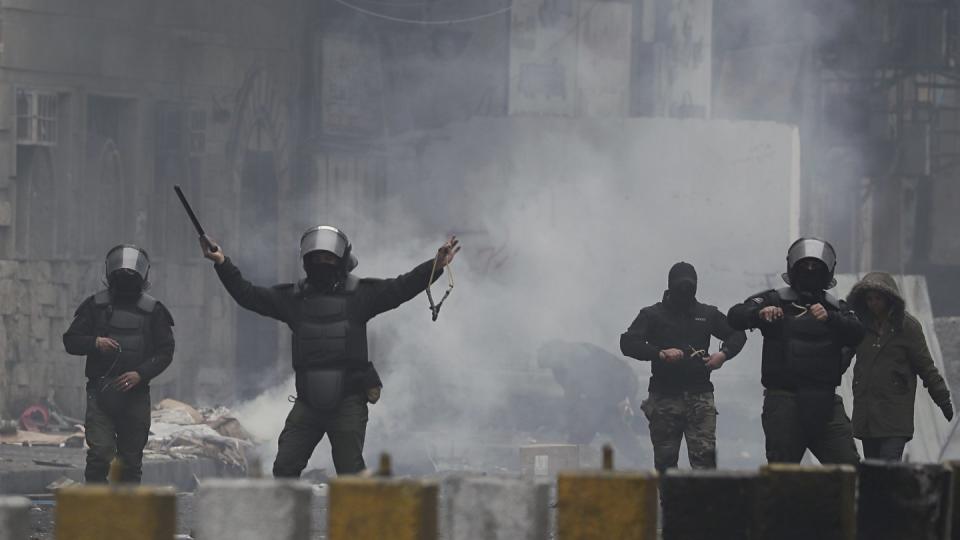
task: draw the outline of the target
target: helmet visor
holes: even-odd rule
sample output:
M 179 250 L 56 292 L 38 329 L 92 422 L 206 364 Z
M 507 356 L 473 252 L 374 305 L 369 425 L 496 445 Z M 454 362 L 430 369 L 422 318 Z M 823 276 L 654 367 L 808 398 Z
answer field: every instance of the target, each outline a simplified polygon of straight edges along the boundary
M 301 259 L 310 253 L 317 251 L 326 251 L 331 253 L 342 259 L 347 250 L 348 242 L 345 234 L 336 228 L 328 226 L 319 226 L 308 230 L 303 235 L 300 242 L 300 255 Z
M 109 276 L 119 270 L 129 270 L 134 272 L 140 276 L 142 280 L 146 281 L 150 265 L 148 256 L 144 251 L 136 247 L 127 245 L 120 245 L 111 249 L 108 253 L 106 259 L 106 275 Z
M 830 244 L 821 240 L 812 238 L 801 238 L 794 243 L 789 249 L 787 259 L 788 265 L 788 269 L 792 269 L 800 260 L 810 258 L 818 260 L 825 264 L 828 272 L 832 274 L 836 265 L 836 255 L 834 250 Z

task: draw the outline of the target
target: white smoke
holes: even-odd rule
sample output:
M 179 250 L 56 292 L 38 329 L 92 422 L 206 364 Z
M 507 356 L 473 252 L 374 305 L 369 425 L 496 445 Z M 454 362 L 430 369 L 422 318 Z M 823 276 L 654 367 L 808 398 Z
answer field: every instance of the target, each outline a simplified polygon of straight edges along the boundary
M 559 387 L 535 363 L 536 348 L 550 339 L 590 342 L 619 355 L 618 339 L 641 307 L 658 301 L 666 284 L 667 269 L 678 260 L 693 262 L 701 274 L 700 298 L 725 309 L 762 286 L 762 276 L 779 271 L 781 253 L 792 235 L 790 184 L 795 172 L 796 131 L 775 124 L 652 120 L 581 121 L 560 119 L 478 119 L 423 136 L 431 142 L 414 154 L 401 140 L 392 156 L 392 197 L 375 212 L 359 216 L 350 207 L 331 214 L 333 223 L 363 218 L 368 223 L 352 240 L 361 261 L 360 276 L 393 277 L 432 257 L 447 234 L 461 232 L 465 248 L 454 264 L 455 289 L 433 324 L 424 295 L 371 321 L 372 359 L 385 378 L 382 402 L 371 407 L 366 452 L 368 464 L 381 449 L 398 452 L 401 471 L 405 459 L 446 466 L 461 459 L 481 468 L 505 466 L 510 460 L 486 459 L 480 447 L 512 447 L 525 442 L 566 442 L 556 422 Z M 742 402 L 743 415 L 759 416 L 759 368 L 754 350 L 717 373 L 718 399 Z M 290 382 L 239 408 L 241 420 L 254 433 L 275 442 L 284 421 Z M 320 444 L 310 465 L 331 469 L 327 443 Z M 755 445 L 761 440 L 758 427 L 746 458 L 731 450 L 731 458 L 759 461 Z M 648 366 L 629 359 L 645 386 Z M 447 281 L 443 276 L 433 287 L 435 298 L 441 297 Z M 263 458 L 266 465 L 272 460 L 273 442 Z M 742 400 L 745 388 L 755 393 L 754 399 Z

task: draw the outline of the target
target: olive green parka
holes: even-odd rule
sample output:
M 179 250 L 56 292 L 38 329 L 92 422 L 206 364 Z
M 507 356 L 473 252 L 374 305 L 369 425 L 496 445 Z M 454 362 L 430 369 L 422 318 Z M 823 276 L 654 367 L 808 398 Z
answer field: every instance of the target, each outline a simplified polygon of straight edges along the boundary
M 855 285 L 846 300 L 860 318 L 867 330 L 866 336 L 857 348 L 853 387 L 854 396 L 852 421 L 855 438 L 912 437 L 914 432 L 914 407 L 917 378 L 921 379 L 935 403 L 945 412 L 952 409 L 949 388 L 933 362 L 919 321 L 905 311 L 905 303 L 892 276 L 882 272 L 871 272 Z M 880 332 L 866 302 L 866 296 L 871 290 L 885 295 L 891 310 L 884 331 Z

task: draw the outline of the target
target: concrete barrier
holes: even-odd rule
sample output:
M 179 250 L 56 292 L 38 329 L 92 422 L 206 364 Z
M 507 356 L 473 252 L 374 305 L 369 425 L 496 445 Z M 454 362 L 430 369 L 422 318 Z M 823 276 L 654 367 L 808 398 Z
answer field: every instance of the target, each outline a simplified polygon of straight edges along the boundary
M 859 492 L 857 514 L 857 538 L 864 540 L 896 540 L 908 538 L 912 540 L 939 540 L 949 538 L 952 473 L 947 466 L 936 464 L 915 464 L 875 461 L 866 461 L 859 466 Z
M 520 478 L 485 476 L 451 476 L 444 479 L 440 487 L 442 505 L 441 528 L 442 537 L 446 540 L 472 540 L 477 538 L 507 540 L 545 540 L 549 533 L 548 510 L 550 485 Z
M 721 538 L 728 540 L 746 540 L 751 538 L 753 524 L 758 474 L 751 471 L 683 470 L 671 469 L 661 479 L 662 540 L 702 540 Z
M 619 540 L 657 540 L 657 474 L 652 472 L 572 471 L 560 473 L 558 477 L 558 497 L 557 534 L 561 540 L 603 540 L 615 538 Z
M 774 540 L 854 540 L 856 536 L 856 470 L 850 465 L 808 466 L 789 464 L 771 464 L 761 468 L 758 482 L 755 527 L 755 538 Z
M 31 501 L 24 497 L 0 497 L 0 540 L 21 540 L 29 538 L 30 524 L 30 517 L 29 513 L 32 506 Z
M 298 540 L 310 537 L 311 531 L 311 505 L 313 489 L 310 485 L 301 482 L 267 479 L 247 479 L 225 480 L 210 480 L 202 482 L 197 492 L 195 507 L 197 540 L 258 540 L 268 538 L 275 540 Z
M 575 470 L 580 468 L 579 446 L 567 444 L 538 444 L 534 445 L 520 446 L 521 471 L 524 476 L 540 478 L 554 478 L 561 471 Z
M 330 484 L 328 504 L 328 540 L 379 540 L 433 540 L 437 539 L 438 515 L 437 510 L 438 484 L 430 481 L 404 480 L 387 478 L 347 476 L 335 479 Z
M 99 485 L 62 488 L 56 494 L 55 537 L 59 540 L 97 540 L 112 539 L 135 540 L 172 540 L 176 529 L 175 493 L 172 489 L 140 486 L 113 486 Z

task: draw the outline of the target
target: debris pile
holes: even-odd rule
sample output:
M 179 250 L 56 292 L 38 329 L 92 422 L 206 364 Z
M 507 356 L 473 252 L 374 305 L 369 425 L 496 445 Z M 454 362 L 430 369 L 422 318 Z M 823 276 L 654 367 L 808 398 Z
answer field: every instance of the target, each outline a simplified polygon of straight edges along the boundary
M 151 431 L 144 453 L 146 459 L 196 459 L 202 457 L 211 458 L 245 473 L 248 467 L 246 451 L 254 445 L 252 436 L 247 432 L 229 409 L 224 407 L 197 409 L 185 403 L 171 399 L 164 399 L 155 406 L 151 413 Z M 53 413 L 52 409 L 39 405 L 31 405 L 21 416 L 18 422 L 4 422 L 0 428 L 0 444 L 10 444 L 26 446 L 43 446 L 85 448 L 85 436 L 82 422 Z
M 196 409 L 184 403 L 170 399 L 163 399 L 154 409 L 151 414 L 151 434 L 145 449 L 145 456 L 176 459 L 195 459 L 199 457 L 209 457 L 245 472 L 247 468 L 247 460 L 244 452 L 253 446 L 253 439 L 226 407 Z

